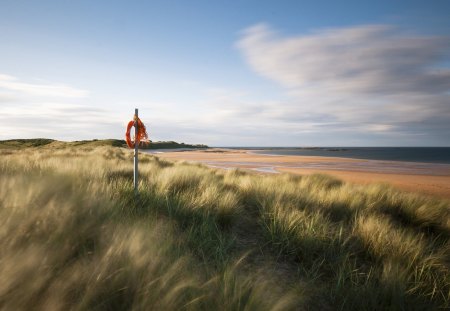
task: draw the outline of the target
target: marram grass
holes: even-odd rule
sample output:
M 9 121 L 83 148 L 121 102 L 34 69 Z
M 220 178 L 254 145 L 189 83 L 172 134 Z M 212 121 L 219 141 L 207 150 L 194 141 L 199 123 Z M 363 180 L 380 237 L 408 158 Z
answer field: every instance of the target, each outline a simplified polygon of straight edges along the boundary
M 236 170 L 227 171 L 215 170 L 196 164 L 168 162 L 149 155 L 140 155 L 140 198 L 136 200 L 133 193 L 132 151 L 115 147 L 53 147 L 0 151 L 0 310 L 345 310 L 429 310 L 450 308 L 450 210 L 448 201 L 401 192 L 384 185 L 355 186 L 324 175 L 296 176 L 287 174 L 264 176 Z

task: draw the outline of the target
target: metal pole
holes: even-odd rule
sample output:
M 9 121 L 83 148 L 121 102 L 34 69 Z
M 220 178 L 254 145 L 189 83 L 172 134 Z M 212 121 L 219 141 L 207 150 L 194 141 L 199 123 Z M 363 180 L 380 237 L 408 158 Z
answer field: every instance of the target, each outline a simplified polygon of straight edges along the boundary
M 139 146 L 138 139 L 138 121 L 137 123 L 138 115 L 138 110 L 139 109 L 135 108 L 135 118 L 134 122 L 135 132 L 135 137 L 134 156 L 134 189 L 136 196 L 138 193 L 138 144 Z

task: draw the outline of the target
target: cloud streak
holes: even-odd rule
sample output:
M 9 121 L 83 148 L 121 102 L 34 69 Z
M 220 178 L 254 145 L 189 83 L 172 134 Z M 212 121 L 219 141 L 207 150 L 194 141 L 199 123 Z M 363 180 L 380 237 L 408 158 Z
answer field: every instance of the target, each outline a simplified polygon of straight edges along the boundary
M 237 46 L 246 61 L 255 72 L 274 81 L 283 87 L 289 100 L 278 106 L 270 108 L 274 119 L 283 120 L 288 123 L 300 123 L 308 120 L 315 125 L 314 130 L 328 134 L 337 131 L 357 131 L 363 134 L 388 134 L 402 136 L 409 134 L 436 135 L 435 127 L 445 131 L 435 137 L 442 144 L 447 144 L 445 136 L 450 135 L 450 70 L 442 65 L 450 57 L 450 36 L 431 36 L 406 34 L 392 26 L 382 25 L 366 25 L 346 28 L 328 29 L 292 37 L 284 37 L 265 24 L 258 24 L 243 31 Z
M 106 109 L 90 106 L 84 103 L 90 92 L 62 84 L 48 83 L 35 84 L 21 81 L 15 77 L 0 73 L 0 139 L 42 137 L 69 140 L 120 137 L 123 127 L 120 116 Z
M 109 138 L 117 136 L 124 127 L 118 116 L 106 110 L 102 109 L 88 107 L 84 105 L 60 103 L 30 103 L 19 106 L 9 105 L 0 107 L 0 139 L 17 138 L 31 138 L 40 137 L 70 140 L 100 138 Z
M 289 38 L 280 37 L 272 28 L 264 24 L 259 24 L 246 30 L 238 45 L 250 65 L 259 73 L 289 88 L 298 88 L 316 86 L 324 86 L 337 91 L 368 94 L 395 94 L 401 92 L 428 93 L 444 92 L 450 90 L 450 70 L 434 68 L 437 64 L 449 56 L 450 38 L 433 36 L 405 36 L 392 27 L 383 25 L 375 25 L 323 30 L 307 35 Z
M 7 91 L 12 91 L 20 94 L 27 95 L 45 97 L 51 97 L 74 98 L 83 98 L 88 96 L 89 92 L 85 90 L 74 88 L 63 84 L 49 83 L 29 83 L 20 81 L 19 79 L 13 76 L 2 74 L 0 74 L 0 89 L 3 89 Z

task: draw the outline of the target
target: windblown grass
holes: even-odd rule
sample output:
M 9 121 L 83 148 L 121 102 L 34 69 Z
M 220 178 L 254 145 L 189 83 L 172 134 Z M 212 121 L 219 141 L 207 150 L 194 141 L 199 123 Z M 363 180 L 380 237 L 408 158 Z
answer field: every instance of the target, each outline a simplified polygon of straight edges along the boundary
M 238 171 L 222 171 L 182 162 L 173 163 L 143 154 L 140 159 L 140 197 L 135 199 L 132 187 L 132 153 L 122 148 L 70 146 L 65 148 L 36 148 L 17 151 L 0 149 L 0 310 L 27 310 L 31 308 L 50 310 L 325 310 L 424 310 L 450 307 L 450 202 L 397 191 L 385 185 L 355 186 L 324 175 L 300 176 L 287 175 L 264 176 Z

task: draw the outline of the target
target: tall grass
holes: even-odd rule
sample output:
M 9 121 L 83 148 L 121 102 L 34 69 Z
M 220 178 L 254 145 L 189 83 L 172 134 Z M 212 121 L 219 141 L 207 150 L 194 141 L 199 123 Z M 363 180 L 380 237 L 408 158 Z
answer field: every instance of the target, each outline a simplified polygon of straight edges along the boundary
M 51 310 L 292 310 L 302 309 L 309 310 L 424 310 L 450 307 L 450 209 L 447 201 L 400 192 L 385 185 L 355 186 L 324 175 L 300 176 L 289 175 L 263 176 L 237 170 L 223 171 L 183 162 L 170 162 L 148 155 L 141 155 L 139 198 L 134 197 L 132 181 L 132 153 L 122 148 L 81 146 L 0 151 L 0 308 L 6 310 L 46 309 Z

